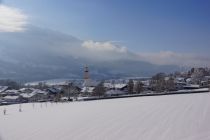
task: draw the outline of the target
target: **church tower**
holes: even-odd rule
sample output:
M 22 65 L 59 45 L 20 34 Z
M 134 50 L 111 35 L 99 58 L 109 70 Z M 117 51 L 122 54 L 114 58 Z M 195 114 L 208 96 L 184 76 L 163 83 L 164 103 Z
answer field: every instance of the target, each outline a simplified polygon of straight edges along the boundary
M 89 78 L 89 71 L 88 66 L 85 66 L 84 71 L 84 80 L 90 79 Z
M 90 79 L 89 70 L 88 66 L 85 66 L 84 69 L 84 85 L 85 87 L 89 87 L 90 85 Z

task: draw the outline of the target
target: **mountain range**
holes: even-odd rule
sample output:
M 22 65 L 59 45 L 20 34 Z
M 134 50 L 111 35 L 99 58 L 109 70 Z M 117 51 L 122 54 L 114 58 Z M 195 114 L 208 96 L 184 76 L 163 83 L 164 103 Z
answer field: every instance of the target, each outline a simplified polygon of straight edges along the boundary
M 0 79 L 11 79 L 23 81 L 30 81 L 65 78 L 83 78 L 83 70 L 85 65 L 89 66 L 91 78 L 102 79 L 117 78 L 137 76 L 151 76 L 158 72 L 167 72 L 165 73 L 173 72 L 180 69 L 178 66 L 172 65 L 157 65 L 142 61 L 138 57 L 138 55 L 119 45 L 109 42 L 95 42 L 90 40 L 86 41 L 77 38 L 70 35 L 48 29 L 41 28 L 30 25 L 25 32 L 0 33 Z

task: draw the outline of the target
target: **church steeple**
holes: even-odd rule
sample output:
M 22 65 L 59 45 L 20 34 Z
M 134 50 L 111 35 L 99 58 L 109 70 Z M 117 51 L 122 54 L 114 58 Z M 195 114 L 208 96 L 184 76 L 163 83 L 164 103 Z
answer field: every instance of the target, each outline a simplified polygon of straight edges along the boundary
M 84 71 L 84 80 L 90 79 L 89 78 L 89 71 L 88 66 L 85 66 Z
M 87 65 L 84 67 L 84 85 L 85 87 L 89 87 L 90 85 L 90 80 L 89 69 Z

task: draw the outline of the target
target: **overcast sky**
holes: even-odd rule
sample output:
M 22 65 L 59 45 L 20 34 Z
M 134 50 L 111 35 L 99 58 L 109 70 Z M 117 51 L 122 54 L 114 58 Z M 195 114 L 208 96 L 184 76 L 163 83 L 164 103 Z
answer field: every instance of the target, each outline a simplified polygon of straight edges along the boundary
M 23 32 L 28 29 L 26 25 L 31 25 L 54 30 L 74 36 L 84 41 L 83 46 L 90 48 L 97 47 L 97 49 L 101 47 L 103 51 L 108 49 L 114 45 L 115 52 L 118 47 L 120 52 L 127 50 L 139 55 L 141 59 L 157 64 L 176 64 L 191 63 L 192 65 L 196 65 L 200 63 L 205 66 L 209 64 L 210 57 L 207 55 L 210 50 L 210 0 L 162 0 L 158 1 L 154 0 L 3 0 L 0 9 L 0 32 Z M 180 62 L 180 60 L 186 60 L 186 62 Z

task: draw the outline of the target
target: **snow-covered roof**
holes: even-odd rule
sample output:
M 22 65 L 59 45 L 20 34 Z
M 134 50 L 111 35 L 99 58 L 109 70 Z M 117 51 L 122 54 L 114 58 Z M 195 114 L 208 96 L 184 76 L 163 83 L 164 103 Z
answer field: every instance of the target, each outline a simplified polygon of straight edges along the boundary
M 35 93 L 21 93 L 23 94 L 19 94 L 24 98 L 30 98 L 34 96 L 35 95 L 37 94 Z
M 176 79 L 175 77 L 175 81 L 180 81 L 178 82 L 185 81 L 185 78 L 181 77 L 177 77 Z
M 115 84 L 109 83 L 104 83 L 104 87 L 112 89 L 111 88 L 121 89 L 127 86 L 127 84 L 119 83 Z
M 48 88 L 47 90 L 52 93 L 58 93 L 62 90 L 61 87 L 50 87 L 52 88 Z
M 1 93 L 0 94 L 3 95 L 9 95 L 7 96 L 15 95 L 19 95 L 21 93 L 17 90 L 7 90 Z
M 59 99 L 64 100 L 68 100 L 68 97 L 62 97 Z
M 35 89 L 32 93 L 41 94 L 45 94 L 46 96 L 47 92 L 39 89 Z
M 35 90 L 34 88 L 22 88 L 18 90 L 21 92 L 25 92 L 28 91 L 26 92 L 30 91 L 31 91 L 31 92 Z
M 3 92 L 1 93 L 0 94 L 1 95 L 8 95 L 8 93 Z
M 18 94 L 19 92 L 19 90 L 7 90 L 4 92 L 9 93 L 14 93 Z
M 120 89 L 126 87 L 128 85 L 126 84 L 116 84 L 113 86 L 117 89 Z
M 83 87 L 81 91 L 81 92 L 86 93 L 84 92 L 91 93 L 92 93 L 95 88 L 96 87 Z
M 192 78 L 188 78 L 187 77 L 186 82 L 188 82 L 188 83 L 192 81 Z
M 6 96 L 4 97 L 3 98 L 3 99 L 8 100 L 15 100 L 19 98 L 19 96 Z
M 114 88 L 114 85 L 111 83 L 104 83 L 104 87 L 107 88 Z
M 8 86 L 0 86 L 0 93 L 3 92 L 8 89 Z

